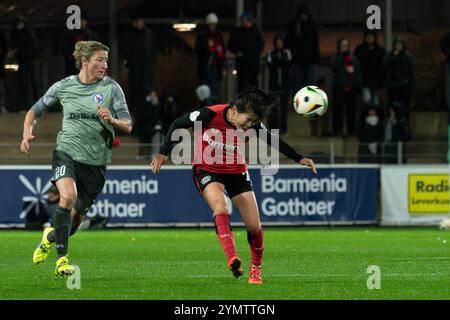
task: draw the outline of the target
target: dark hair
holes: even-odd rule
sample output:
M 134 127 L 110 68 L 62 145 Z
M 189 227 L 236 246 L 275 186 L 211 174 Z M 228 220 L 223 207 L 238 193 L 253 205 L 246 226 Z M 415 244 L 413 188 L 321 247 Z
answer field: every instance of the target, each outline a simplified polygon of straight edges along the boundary
M 13 19 L 12 24 L 13 22 L 13 28 L 15 29 L 18 23 L 21 22 L 25 24 L 25 25 L 27 24 L 27 20 L 26 17 L 21 14 L 17 14 Z
M 378 106 L 374 104 L 367 104 L 365 105 L 364 105 L 360 114 L 360 117 L 361 121 L 366 118 L 368 114 L 371 110 L 375 111 L 376 115 L 379 117 L 380 121 L 382 121 L 384 117 L 383 111 L 382 111 L 381 107 Z
M 285 42 L 286 44 L 284 37 L 281 35 L 280 34 L 276 34 L 273 40 L 273 45 L 275 49 L 277 40 L 281 40 L 283 43 L 283 47 L 285 47 Z
M 405 112 L 406 114 L 403 103 L 395 101 L 389 105 L 389 108 L 393 110 L 395 114 L 398 119 L 401 119 L 406 117 Z
M 377 41 L 377 34 L 376 30 L 366 29 L 365 28 L 363 35 L 364 33 L 364 43 L 366 40 L 367 36 L 371 35 L 373 36 L 375 40 L 374 39 L 375 44 Z
M 395 36 L 393 40 L 393 44 L 392 47 L 391 52 L 393 52 L 395 51 L 395 47 L 397 43 L 401 43 L 403 47 L 402 52 L 406 52 L 406 46 L 405 42 L 401 36 Z
M 307 14 L 309 17 L 309 21 L 311 18 L 311 16 L 310 11 L 308 6 L 304 4 L 299 4 L 298 8 L 297 9 L 297 16 L 300 16 L 302 14 Z
M 238 113 L 242 113 L 251 112 L 257 115 L 258 119 L 263 120 L 270 112 L 273 108 L 277 108 L 279 103 L 279 92 L 271 92 L 267 93 L 262 90 L 255 87 L 251 87 L 243 92 L 236 95 L 234 99 L 230 102 L 230 106 L 236 106 Z

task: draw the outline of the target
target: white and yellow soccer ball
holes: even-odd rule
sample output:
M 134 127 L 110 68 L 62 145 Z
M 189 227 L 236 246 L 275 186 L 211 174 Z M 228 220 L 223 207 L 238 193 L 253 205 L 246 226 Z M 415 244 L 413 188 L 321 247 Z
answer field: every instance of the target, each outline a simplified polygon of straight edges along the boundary
M 316 86 L 306 86 L 298 91 L 295 95 L 293 102 L 294 110 L 299 114 L 306 117 L 311 119 L 320 117 L 327 111 L 328 107 L 328 98 L 325 92 Z

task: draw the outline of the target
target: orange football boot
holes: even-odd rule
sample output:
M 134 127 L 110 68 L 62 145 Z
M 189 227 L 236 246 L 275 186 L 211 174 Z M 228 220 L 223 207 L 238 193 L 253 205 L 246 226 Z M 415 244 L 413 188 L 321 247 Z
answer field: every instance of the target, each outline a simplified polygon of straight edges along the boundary
M 262 266 L 257 266 L 251 265 L 250 270 L 249 280 L 248 283 L 251 284 L 262 284 L 261 267 Z

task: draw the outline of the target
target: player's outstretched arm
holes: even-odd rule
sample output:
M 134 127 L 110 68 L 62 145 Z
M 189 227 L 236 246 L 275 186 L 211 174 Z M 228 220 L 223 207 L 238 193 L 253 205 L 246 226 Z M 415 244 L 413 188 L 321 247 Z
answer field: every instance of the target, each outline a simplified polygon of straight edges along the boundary
M 28 151 L 30 147 L 31 141 L 35 140 L 35 135 L 33 135 L 33 129 L 36 122 L 36 113 L 32 110 L 30 109 L 26 114 L 24 122 L 23 133 L 23 138 L 20 147 L 20 151 L 25 154 L 28 154 Z
M 168 157 L 162 154 L 157 154 L 153 159 L 150 165 L 151 167 L 152 172 L 155 174 L 159 173 L 161 166 L 166 162 L 167 158 Z
M 313 160 L 308 158 L 302 158 L 299 162 L 299 164 L 306 166 L 308 166 L 312 170 L 314 174 L 317 174 L 317 169 L 315 164 Z
M 188 113 L 174 120 L 167 133 L 163 144 L 160 149 L 159 153 L 153 158 L 150 165 L 151 171 L 155 174 L 159 173 L 161 167 L 167 160 L 170 152 L 175 144 L 181 142 L 181 140 L 172 141 L 172 135 L 175 130 L 183 128 L 189 128 L 193 126 L 193 121 L 191 121 Z
M 317 169 L 315 164 L 313 160 L 308 158 L 303 157 L 303 155 L 299 154 L 296 150 L 278 136 L 274 134 L 264 126 L 265 125 L 260 124 L 257 131 L 258 137 L 270 146 L 274 146 L 273 139 L 278 139 L 278 148 L 277 146 L 278 151 L 282 153 L 293 160 L 301 165 L 308 166 L 312 170 L 314 174 L 317 174 Z
M 172 149 L 176 144 L 181 142 L 181 138 L 172 140 L 172 134 L 178 129 L 185 129 L 194 127 L 194 122 L 198 121 L 205 125 L 214 117 L 215 113 L 207 108 L 203 108 L 184 115 L 174 120 L 174 121 L 166 134 L 164 142 L 160 149 L 159 153 L 153 159 L 150 165 L 152 172 L 156 174 L 160 171 L 161 166 L 166 162 L 170 154 Z

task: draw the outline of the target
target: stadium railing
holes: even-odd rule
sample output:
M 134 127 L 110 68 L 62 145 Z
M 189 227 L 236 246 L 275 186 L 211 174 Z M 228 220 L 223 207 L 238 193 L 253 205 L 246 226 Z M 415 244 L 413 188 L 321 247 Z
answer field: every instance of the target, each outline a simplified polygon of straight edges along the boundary
M 385 163 L 394 164 L 442 164 L 447 163 L 447 159 L 448 143 L 439 141 L 395 143 L 396 144 L 380 143 L 376 146 L 377 151 L 376 155 L 369 153 L 369 146 L 371 144 L 337 140 L 338 141 L 320 142 L 309 143 L 304 141 L 292 141 L 289 142 L 295 149 L 300 150 L 304 155 L 314 159 L 318 163 L 334 164 L 339 163 L 377 163 L 381 164 Z M 21 154 L 17 143 L 0 143 L 0 164 L 4 165 L 19 164 L 50 164 L 52 152 L 55 147 L 55 143 L 34 143 L 28 156 Z M 134 143 L 123 143 L 113 150 L 113 165 L 120 165 L 147 164 L 151 158 L 152 154 L 156 153 L 160 145 L 159 143 L 146 144 Z M 281 154 L 279 160 L 281 164 L 291 163 L 293 162 Z M 148 153 L 140 154 L 139 149 L 147 150 Z M 251 158 L 249 162 L 255 163 L 256 159 Z

